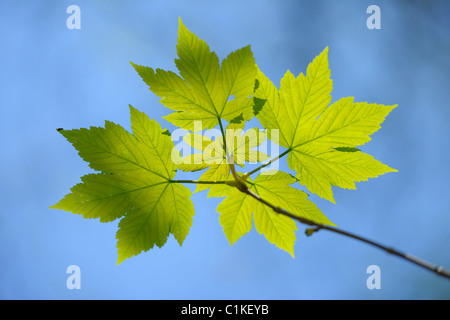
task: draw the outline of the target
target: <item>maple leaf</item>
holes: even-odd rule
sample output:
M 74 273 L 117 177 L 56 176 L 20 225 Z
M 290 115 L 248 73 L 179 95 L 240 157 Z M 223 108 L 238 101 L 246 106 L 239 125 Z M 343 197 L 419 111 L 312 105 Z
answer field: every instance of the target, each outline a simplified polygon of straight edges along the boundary
M 244 121 L 253 117 L 253 101 L 251 97 L 256 75 L 256 66 L 252 52 L 248 46 L 230 53 L 220 66 L 218 56 L 209 49 L 208 45 L 185 27 L 180 18 L 179 25 L 177 51 L 179 58 L 175 60 L 180 76 L 173 72 L 159 69 L 154 70 L 150 68 L 132 63 L 137 72 L 156 95 L 162 98 L 160 101 L 163 105 L 176 112 L 164 117 L 168 121 L 177 126 L 192 131 L 194 127 L 194 121 L 201 121 L 203 128 L 212 128 L 219 124 L 220 119 L 224 119 L 230 122 L 237 122 Z
M 389 106 L 377 104 L 370 104 L 363 102 L 355 103 L 352 97 L 343 98 L 330 105 L 332 86 L 327 56 L 328 47 L 308 66 L 306 76 L 301 73 L 298 77 L 294 77 L 291 72 L 287 72 L 282 79 L 279 91 L 259 69 L 257 75 L 258 87 L 254 95 L 258 99 L 263 100 L 264 104 L 256 116 L 264 127 L 270 129 L 279 129 L 279 144 L 287 149 L 289 153 L 287 159 L 289 167 L 294 170 L 300 183 L 319 196 L 334 202 L 331 185 L 355 190 L 355 182 L 364 181 L 388 172 L 398 171 L 384 164 L 355 148 L 364 144 L 370 140 L 369 136 L 379 129 L 381 124 L 389 113 L 397 105 Z
M 260 234 L 264 234 L 269 242 L 288 252 L 294 257 L 293 248 L 295 239 L 295 231 L 297 228 L 294 220 L 290 218 L 277 213 L 262 203 L 252 197 L 234 188 L 229 190 L 222 189 L 221 192 L 217 192 L 214 196 L 227 196 L 217 208 L 217 210 L 220 214 L 220 222 L 231 245 L 245 234 L 251 230 L 252 226 L 252 213 L 256 229 Z M 248 180 L 250 190 L 272 204 L 289 211 L 295 215 L 323 224 L 334 225 L 321 212 L 314 203 L 307 199 L 308 195 L 304 192 L 288 185 L 295 183 L 296 179 L 287 173 L 279 171 L 274 174 L 258 175 L 254 181 Z
M 61 130 L 62 135 L 79 151 L 79 155 L 87 162 L 91 168 L 102 173 L 87 175 L 81 178 L 82 183 L 74 186 L 69 194 L 51 208 L 69 211 L 87 218 L 100 218 L 101 223 L 121 218 L 117 235 L 118 263 L 131 256 L 150 249 L 155 245 L 159 247 L 163 246 L 171 232 L 181 246 L 189 231 L 194 213 L 190 190 L 182 185 L 171 183 L 176 173 L 176 166 L 171 159 L 174 146 L 170 137 L 165 135 L 160 125 L 154 120 L 150 120 L 145 114 L 130 106 L 133 135 L 119 125 L 106 121 L 105 128 L 95 127 L 89 129 Z

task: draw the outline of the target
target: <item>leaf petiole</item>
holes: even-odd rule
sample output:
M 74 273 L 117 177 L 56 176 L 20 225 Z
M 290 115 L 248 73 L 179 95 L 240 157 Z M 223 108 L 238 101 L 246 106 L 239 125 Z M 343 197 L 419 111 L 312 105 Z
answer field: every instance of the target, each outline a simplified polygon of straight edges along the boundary
M 246 176 L 249 176 L 257 172 L 263 168 L 270 165 L 272 163 L 280 159 L 286 155 L 292 150 L 290 149 L 288 149 L 282 153 L 278 156 L 274 158 L 266 163 L 262 165 L 247 173 L 246 172 Z
M 225 184 L 229 181 L 209 181 L 191 180 L 169 180 L 169 183 L 184 183 L 201 184 Z

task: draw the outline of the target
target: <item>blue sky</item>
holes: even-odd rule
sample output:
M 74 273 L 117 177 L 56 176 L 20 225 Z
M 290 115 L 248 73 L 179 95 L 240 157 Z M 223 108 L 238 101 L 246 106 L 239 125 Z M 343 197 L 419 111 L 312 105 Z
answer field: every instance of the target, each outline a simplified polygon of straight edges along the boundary
M 107 119 L 130 129 L 128 103 L 144 112 L 170 130 L 176 129 L 161 117 L 169 113 L 143 83 L 129 62 L 175 71 L 178 17 L 223 59 L 229 52 L 250 44 L 258 66 L 276 85 L 288 69 L 295 74 L 306 71 L 307 64 L 328 45 L 334 100 L 351 95 L 355 100 L 398 105 L 363 150 L 399 171 L 357 184 L 357 190 L 334 189 L 336 205 L 316 197 L 310 197 L 330 219 L 341 227 L 450 268 L 450 203 L 448 182 L 450 178 L 448 139 L 450 135 L 448 92 L 450 81 L 450 39 L 449 4 L 444 1 L 228 1 L 2 1 L 0 5 L 0 88 L 0 129 L 2 178 L 0 184 L 0 298 L 5 299 L 450 299 L 450 282 L 418 267 L 360 243 L 323 231 L 306 238 L 300 224 L 295 247 L 296 259 L 268 242 L 254 230 L 230 247 L 219 223 L 216 208 L 221 199 L 206 198 L 205 192 L 192 196 L 196 212 L 191 230 L 182 247 L 171 237 L 165 246 L 134 257 L 117 266 L 116 238 L 117 222 L 104 224 L 62 211 L 48 209 L 68 192 L 90 169 L 73 148 L 55 129 L 102 126 Z M 67 6 L 77 4 L 81 10 L 81 30 L 69 30 L 66 26 Z M 366 7 L 375 3 L 381 8 L 381 30 L 368 30 Z M 77 264 L 81 270 L 81 290 L 68 290 L 66 267 Z M 377 264 L 381 271 L 381 290 L 368 290 L 366 268 Z

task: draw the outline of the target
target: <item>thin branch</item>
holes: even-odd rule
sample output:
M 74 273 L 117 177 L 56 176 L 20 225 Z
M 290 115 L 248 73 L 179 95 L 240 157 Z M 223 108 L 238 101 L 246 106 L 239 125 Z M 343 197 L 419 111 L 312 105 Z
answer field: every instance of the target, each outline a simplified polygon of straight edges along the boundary
M 395 255 L 401 258 L 446 278 L 450 279 L 450 271 L 441 266 L 438 266 L 414 256 L 386 246 L 363 237 L 346 231 L 339 228 L 317 223 L 311 220 L 297 216 L 279 207 L 275 206 L 262 198 L 258 195 L 249 189 L 245 181 L 246 178 L 288 154 L 292 149 L 288 149 L 275 158 L 251 171 L 245 174 L 243 178 L 239 177 L 234 168 L 234 160 L 229 165 L 235 181 L 209 181 L 189 180 L 170 180 L 171 183 L 184 183 L 207 184 L 231 184 L 229 183 L 234 182 L 238 190 L 254 198 L 258 201 L 271 208 L 277 213 L 291 218 L 299 222 L 313 227 L 306 230 L 307 234 L 309 235 L 322 229 L 348 237 L 368 244 L 384 251 L 390 254 Z M 227 152 L 225 134 L 222 123 L 219 117 L 219 123 L 223 138 L 223 146 L 227 159 L 229 156 Z
M 324 229 L 339 234 L 358 240 L 378 248 L 390 254 L 392 254 L 402 258 L 439 275 L 450 279 L 450 270 L 445 269 L 441 266 L 438 266 L 406 253 L 403 253 L 395 249 L 388 247 L 352 233 L 343 230 L 338 228 L 317 223 L 313 221 L 295 215 L 279 207 L 273 205 L 256 194 L 247 187 L 246 189 L 241 191 L 245 193 L 271 208 L 276 212 L 291 218 L 299 222 L 307 225 L 314 226 L 314 229 L 308 231 L 315 232 Z

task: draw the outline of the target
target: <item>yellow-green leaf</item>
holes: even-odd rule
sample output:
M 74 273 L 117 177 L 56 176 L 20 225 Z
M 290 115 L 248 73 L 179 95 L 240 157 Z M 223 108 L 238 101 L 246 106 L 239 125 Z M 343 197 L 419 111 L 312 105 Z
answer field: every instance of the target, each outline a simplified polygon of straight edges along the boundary
M 288 252 L 294 257 L 293 246 L 294 248 L 296 226 L 295 221 L 288 217 L 278 214 L 269 207 L 258 201 L 249 195 L 242 192 L 235 188 L 228 192 L 226 197 L 218 207 L 217 210 L 220 214 L 220 222 L 231 245 L 252 229 L 252 214 L 255 224 L 256 230 L 265 236 L 269 242 Z M 296 182 L 295 178 L 284 172 L 279 171 L 277 172 L 270 172 L 266 175 L 258 175 L 254 182 L 248 181 L 250 190 L 258 195 L 265 200 L 274 205 L 283 208 L 296 215 L 322 224 L 335 225 L 328 220 L 312 202 L 307 199 L 307 194 L 300 190 L 294 188 L 288 185 Z M 219 197 L 224 195 L 219 193 Z
M 171 158 L 174 146 L 170 136 L 166 135 L 159 124 L 134 108 L 130 106 L 132 134 L 114 123 L 106 122 L 105 128 L 92 127 L 88 129 L 69 130 L 60 131 L 74 146 L 79 151 L 79 155 L 94 169 L 102 173 L 90 174 L 82 177 L 82 183 L 73 187 L 70 193 L 51 208 L 66 210 L 81 215 L 86 218 L 100 218 L 100 221 L 105 222 L 121 218 L 117 235 L 118 241 L 118 263 L 132 256 L 148 250 L 155 245 L 162 247 L 171 232 L 181 245 L 189 231 L 194 213 L 190 190 L 186 187 L 172 183 L 177 168 Z
M 260 99 L 264 103 L 261 110 L 256 115 L 265 128 L 279 130 L 279 135 L 270 134 L 269 138 L 279 137 L 278 143 L 289 151 L 288 160 L 289 168 L 295 170 L 298 180 L 312 192 L 324 198 L 334 202 L 332 186 L 338 186 L 342 188 L 355 189 L 355 182 L 363 181 L 390 172 L 397 171 L 355 148 L 366 143 L 370 140 L 370 135 L 377 131 L 387 115 L 395 106 L 388 106 L 363 102 L 355 103 L 351 97 L 341 99 L 330 105 L 332 86 L 328 64 L 328 47 L 308 66 L 306 75 L 301 74 L 296 78 L 289 70 L 281 81 L 279 91 L 259 70 L 257 75 L 258 85 L 254 95 L 256 99 Z
M 217 55 L 211 51 L 205 41 L 200 39 L 185 26 L 180 19 L 179 24 L 177 51 L 178 57 L 175 61 L 180 76 L 170 71 L 157 70 L 131 63 L 144 81 L 156 95 L 162 98 L 161 103 L 175 112 L 164 117 L 168 121 L 181 128 L 193 130 L 195 121 L 202 121 L 202 128 L 212 128 L 219 124 L 219 119 L 224 119 L 230 122 L 236 119 L 243 121 L 253 118 L 253 101 L 251 97 L 257 69 L 254 58 L 249 46 L 240 49 L 233 52 L 220 64 Z

